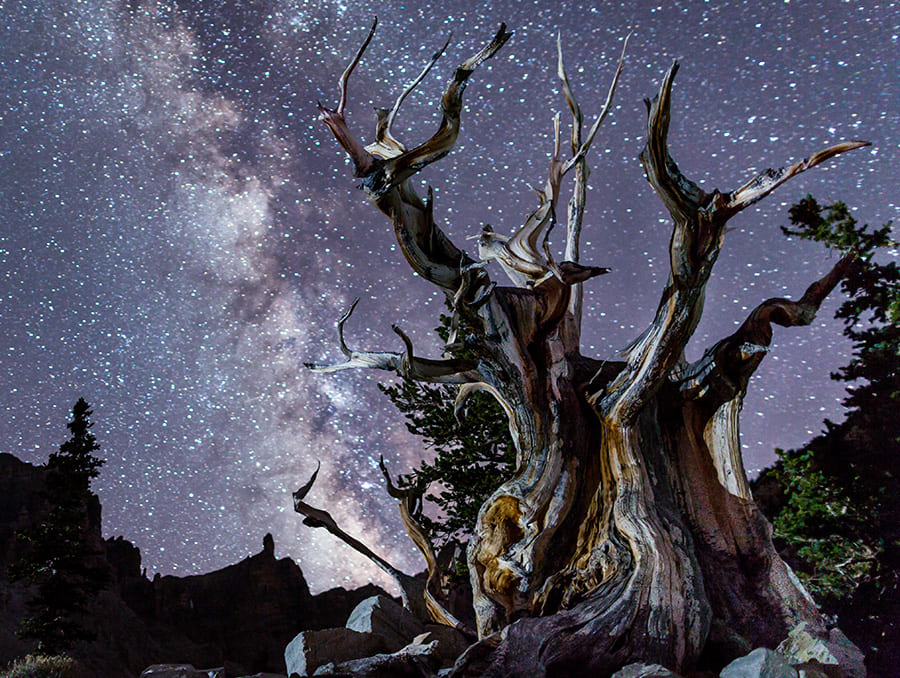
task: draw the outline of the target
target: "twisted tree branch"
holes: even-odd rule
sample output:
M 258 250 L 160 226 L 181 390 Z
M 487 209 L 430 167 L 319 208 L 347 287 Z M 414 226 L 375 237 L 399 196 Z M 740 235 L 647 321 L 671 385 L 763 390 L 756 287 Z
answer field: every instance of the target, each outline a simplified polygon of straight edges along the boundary
M 439 600 L 440 594 L 436 595 L 432 592 L 439 584 L 441 573 L 433 545 L 418 519 L 422 509 L 422 496 L 426 488 L 414 487 L 400 488 L 394 484 L 385 464 L 383 456 L 378 461 L 389 495 L 397 500 L 402 522 L 407 533 L 425 559 L 428 575 L 423 594 L 426 607 L 432 620 L 437 623 L 456 628 L 470 635 L 474 633 L 451 614 Z
M 351 350 L 344 341 L 343 328 L 359 301 L 358 297 L 351 305 L 347 312 L 339 319 L 337 326 L 341 351 L 348 358 L 345 362 L 329 365 L 320 365 L 312 363 L 304 363 L 307 368 L 319 373 L 331 373 L 349 369 L 362 368 L 378 369 L 394 372 L 403 377 L 422 382 L 463 384 L 482 380 L 473 362 L 461 359 L 435 360 L 414 357 L 411 339 L 395 325 L 391 327 L 404 342 L 406 349 L 403 353 L 358 351 Z
M 428 72 L 446 48 L 446 44 L 436 53 L 420 75 L 400 95 L 391 111 L 379 110 L 375 143 L 365 148 L 350 132 L 344 115 L 347 96 L 347 81 L 368 45 L 377 24 L 377 19 L 367 38 L 339 81 L 340 103 L 334 111 L 320 105 L 320 119 L 329 127 L 339 144 L 349 155 L 354 165 L 354 175 L 362 179 L 361 186 L 378 207 L 393 223 L 397 240 L 406 259 L 415 272 L 450 294 L 460 289 L 462 275 L 473 279 L 465 286 L 475 295 L 491 282 L 484 271 L 467 269 L 473 261 L 458 249 L 435 224 L 431 190 L 426 202 L 422 201 L 408 180 L 421 169 L 450 152 L 458 136 L 464 91 L 469 77 L 477 66 L 494 55 L 511 36 L 503 23 L 490 43 L 458 67 L 441 99 L 442 119 L 437 132 L 425 142 L 409 150 L 392 135 L 392 125 L 402 102 Z
M 697 400 L 704 399 L 714 406 L 745 392 L 750 377 L 767 353 L 773 337 L 773 324 L 785 327 L 809 325 L 814 319 L 821 304 L 827 296 L 847 274 L 857 260 L 856 255 L 851 253 L 842 257 L 827 274 L 810 285 L 799 300 L 793 301 L 783 298 L 774 298 L 764 301 L 751 312 L 736 332 L 707 349 L 701 358 L 683 371 L 679 378 L 679 389 L 685 398 Z
M 331 515 L 326 511 L 307 504 L 304 500 L 314 484 L 321 464 L 317 462 L 317 468 L 307 483 L 302 486 L 293 494 L 294 511 L 304 516 L 303 524 L 313 528 L 323 528 L 356 551 L 369 559 L 394 579 L 400 589 L 404 606 L 425 622 L 431 617 L 424 603 L 423 592 L 424 587 L 422 581 L 405 573 L 374 552 L 367 546 L 341 529 Z
M 868 142 L 847 142 L 830 147 L 800 162 L 777 171 L 766 171 L 735 191 L 725 194 L 717 190 L 708 194 L 683 175 L 668 152 L 667 137 L 670 119 L 671 89 L 679 64 L 675 61 L 662 80 L 658 94 L 652 101 L 647 100 L 648 116 L 647 142 L 640 156 L 647 178 L 673 218 L 673 231 L 670 243 L 670 276 L 652 325 L 627 349 L 626 368 L 602 391 L 593 395 L 592 400 L 604 415 L 631 421 L 668 376 L 679 360 L 702 315 L 706 284 L 721 248 L 728 219 L 765 196 L 788 179 L 841 153 L 865 146 Z

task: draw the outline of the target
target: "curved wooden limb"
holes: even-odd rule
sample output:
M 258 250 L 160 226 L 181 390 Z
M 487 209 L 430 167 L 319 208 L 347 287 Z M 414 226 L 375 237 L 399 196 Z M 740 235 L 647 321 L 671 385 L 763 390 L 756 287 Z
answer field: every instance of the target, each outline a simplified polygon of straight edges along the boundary
M 326 108 L 319 101 L 317 104 L 320 112 L 319 119 L 328 126 L 338 143 L 347 153 L 354 164 L 354 176 L 361 177 L 370 172 L 376 166 L 375 157 L 364 148 L 361 142 L 350 133 L 345 117 L 348 83 L 351 74 L 360 61 L 374 34 L 378 21 L 376 16 L 365 40 L 351 62 L 342 74 L 339 80 L 340 99 L 337 108 L 333 110 Z
M 397 156 L 407 151 L 406 147 L 394 137 L 392 131 L 393 123 L 405 98 L 419 85 L 446 50 L 452 37 L 452 31 L 444 44 L 433 56 L 417 77 L 407 86 L 399 96 L 391 110 L 381 109 L 377 110 L 378 119 L 376 129 L 376 142 L 366 147 L 367 151 L 382 158 L 389 159 Z
M 671 89 L 680 64 L 675 61 L 665 75 L 660 85 L 659 91 L 653 99 L 644 99 L 648 110 L 647 133 L 647 141 L 641 153 L 640 158 L 649 182 L 661 199 L 677 224 L 683 224 L 694 221 L 698 207 L 706 202 L 707 196 L 698 186 L 684 176 L 668 152 L 667 139 L 670 121 Z
M 304 501 L 315 481 L 321 465 L 317 462 L 317 468 L 307 483 L 292 494 L 294 511 L 304 516 L 303 524 L 313 528 L 323 528 L 353 549 L 373 562 L 394 579 L 400 589 L 404 606 L 424 621 L 430 619 L 424 603 L 422 582 L 395 567 L 364 544 L 341 529 L 331 515 L 326 511 L 312 506 Z
M 563 93 L 572 116 L 571 135 L 571 150 L 574 156 L 581 145 L 582 128 L 584 116 L 572 90 L 565 68 L 563 56 L 561 32 L 557 33 L 557 75 L 561 82 Z
M 783 183 L 805 171 L 844 152 L 871 145 L 864 141 L 850 141 L 831 146 L 787 167 L 765 170 L 736 190 L 726 193 L 716 190 L 708 194 L 683 175 L 668 152 L 667 137 L 670 119 L 671 91 L 678 64 L 676 60 L 666 74 L 654 100 L 645 100 L 648 110 L 648 126 L 647 141 L 640 157 L 649 182 L 664 203 L 675 223 L 671 257 L 675 278 L 689 279 L 708 272 L 702 269 L 712 264 L 720 246 L 725 222 L 740 211 L 762 199 Z
M 547 238 L 555 223 L 555 207 L 559 194 L 561 175 L 561 164 L 557 156 L 551 159 L 547 183 L 542 191 L 538 191 L 539 207 L 529 215 L 524 224 L 511 236 L 505 236 L 494 232 L 490 225 L 484 225 L 478 241 L 478 253 L 482 261 L 496 260 L 516 287 L 525 288 L 535 287 L 551 276 L 561 278 L 546 244 Z M 537 249 L 540 242 L 542 249 Z
M 479 238 L 478 247 L 479 257 L 484 261 L 496 260 L 516 287 L 525 288 L 535 288 L 552 277 L 568 285 L 573 285 L 587 279 L 608 272 L 607 268 L 584 266 L 572 261 L 556 262 L 549 247 L 549 236 L 556 223 L 556 206 L 559 196 L 563 165 L 557 155 L 551 159 L 547 182 L 544 188 L 538 192 L 539 206 L 512 236 L 505 236 L 494 232 L 490 225 L 485 225 Z M 556 118 L 554 128 L 558 129 Z M 559 150 L 559 143 L 554 146 Z
M 442 120 L 436 133 L 424 143 L 389 160 L 384 169 L 383 185 L 374 188 L 376 195 L 399 185 L 423 168 L 448 154 L 455 144 L 459 131 L 463 97 L 468 79 L 477 66 L 497 53 L 513 34 L 506 31 L 506 24 L 501 24 L 493 39 L 480 51 L 458 67 L 453 78 L 446 88 L 441 100 Z
M 625 39 L 618 63 L 604 103 L 598 116 L 582 143 L 581 138 L 581 126 L 583 119 L 580 108 L 574 98 L 564 67 L 560 39 L 557 43 L 558 51 L 558 75 L 563 82 L 563 90 L 570 109 L 573 115 L 572 158 L 565 163 L 563 170 L 563 176 L 584 159 L 589 151 L 600 126 L 609 113 L 619 79 L 624 67 L 624 61 L 628 42 L 632 33 L 628 33 Z M 577 136 L 575 132 L 577 126 Z
M 867 142 L 852 142 L 836 145 L 782 170 L 765 172 L 732 193 L 724 194 L 717 190 L 707 194 L 683 175 L 668 153 L 667 144 L 672 84 L 679 65 L 676 61 L 666 74 L 653 101 L 648 101 L 648 136 L 641 158 L 648 180 L 663 201 L 674 221 L 670 250 L 671 274 L 653 323 L 628 349 L 626 369 L 602 392 L 591 397 L 604 417 L 612 413 L 631 420 L 665 380 L 681 358 L 684 348 L 695 330 L 702 313 L 706 284 L 721 248 L 728 219 L 742 209 L 764 197 L 785 181 L 835 155 L 864 146 Z
M 827 274 L 809 286 L 801 298 L 796 301 L 780 298 L 768 299 L 755 308 L 736 332 L 708 349 L 700 359 L 685 369 L 678 379 L 679 389 L 685 398 L 696 400 L 704 399 L 714 407 L 739 395 L 743 395 L 750 377 L 767 353 L 773 337 L 773 324 L 787 327 L 809 325 L 813 320 L 822 302 L 846 275 L 857 259 L 856 255 L 851 253 L 842 257 Z
M 684 176 L 668 153 L 667 138 L 669 128 L 672 85 L 679 66 L 676 60 L 665 75 L 653 100 L 645 99 L 648 112 L 646 144 L 640 155 L 648 181 L 662 200 L 674 221 L 670 250 L 671 273 L 653 322 L 626 350 L 626 365 L 616 378 L 599 391 L 588 398 L 601 417 L 615 419 L 626 425 L 634 422 L 643 407 L 658 389 L 679 359 L 702 314 L 705 284 L 721 246 L 725 224 L 702 219 L 701 206 L 708 202 L 708 197 L 699 187 Z
M 395 372 L 401 376 L 418 381 L 437 383 L 463 384 L 482 380 L 473 362 L 461 359 L 435 360 L 414 357 L 411 340 L 397 327 L 393 326 L 394 331 L 400 336 L 406 346 L 404 353 L 356 351 L 350 349 L 345 343 L 343 329 L 345 322 L 349 319 L 359 300 L 358 297 L 351 305 L 347 312 L 339 319 L 337 326 L 341 351 L 347 358 L 346 362 L 329 365 L 320 365 L 312 363 L 303 363 L 307 368 L 320 373 L 331 373 L 349 369 L 364 368 L 378 369 Z
M 388 494 L 397 500 L 402 522 L 408 535 L 425 559 L 428 575 L 423 594 L 426 607 L 432 621 L 439 624 L 454 627 L 472 636 L 472 631 L 447 610 L 433 591 L 439 584 L 439 580 L 442 574 L 438 565 L 434 547 L 418 519 L 422 509 L 422 497 L 426 488 L 417 486 L 400 488 L 394 484 L 385 464 L 383 456 L 379 460 L 379 466 L 385 481 Z
M 739 188 L 725 195 L 725 204 L 721 209 L 726 212 L 729 217 L 764 198 L 776 188 L 790 179 L 809 169 L 818 165 L 831 158 L 848 151 L 870 146 L 871 142 L 855 140 L 834 145 L 817 152 L 810 156 L 794 164 L 776 169 L 766 169 Z
M 583 301 L 583 290 L 578 283 L 609 270 L 594 267 L 590 275 L 580 269 L 580 239 L 586 202 L 587 183 L 591 172 L 585 159 L 601 124 L 609 112 L 622 69 L 630 32 L 626 40 L 604 104 L 586 139 L 582 140 L 584 116 L 573 92 L 564 64 L 561 35 L 557 35 L 557 72 L 568 107 L 572 115 L 570 144 L 572 156 L 562 167 L 563 176 L 574 167 L 576 171 L 573 192 L 568 204 L 565 255 L 565 266 L 561 263 L 559 270 L 565 280 L 575 285 L 569 303 L 571 344 L 577 346 L 580 329 Z M 574 268 L 579 268 L 577 272 L 568 272 Z
M 559 196 L 561 177 L 561 161 L 555 156 L 551 159 L 547 182 L 543 190 L 538 192 L 539 206 L 526 220 L 525 224 L 519 229 L 502 245 L 502 250 L 508 255 L 506 264 L 514 268 L 517 262 L 527 262 L 531 265 L 543 268 L 545 272 L 541 279 L 550 274 L 560 277 L 548 245 L 549 235 L 556 223 L 556 206 Z M 532 280 L 530 284 L 537 284 L 539 280 Z
M 451 294 L 460 287 L 460 262 L 467 266 L 472 260 L 459 250 L 435 224 L 431 190 L 427 202 L 421 199 L 407 180 L 421 168 L 443 156 L 451 150 L 458 135 L 463 94 L 468 77 L 480 63 L 494 55 L 510 36 L 503 25 L 490 43 L 477 54 L 462 64 L 444 93 L 441 104 L 444 115 L 438 132 L 427 142 L 409 151 L 392 135 L 392 125 L 403 101 L 429 71 L 446 48 L 446 44 L 435 54 L 422 72 L 402 93 L 391 110 L 379 109 L 375 143 L 366 147 L 350 133 L 345 116 L 348 79 L 363 55 L 377 24 L 377 19 L 366 40 L 340 79 L 341 100 L 337 108 L 331 111 L 320 104 L 320 118 L 329 128 L 342 148 L 349 154 L 354 166 L 354 175 L 362 179 L 361 186 L 378 207 L 392 222 L 400 248 L 413 270 L 427 280 Z M 480 284 L 469 286 L 476 292 L 490 281 L 482 270 L 473 274 Z

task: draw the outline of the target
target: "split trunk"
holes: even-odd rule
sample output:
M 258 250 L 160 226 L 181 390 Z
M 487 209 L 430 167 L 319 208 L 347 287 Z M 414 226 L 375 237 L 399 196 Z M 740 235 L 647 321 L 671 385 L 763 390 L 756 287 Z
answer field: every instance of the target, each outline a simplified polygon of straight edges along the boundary
M 735 191 L 707 193 L 684 176 L 667 152 L 672 85 L 678 64 L 667 72 L 653 101 L 648 100 L 647 142 L 641 157 L 647 177 L 672 217 L 669 277 L 653 322 L 617 361 L 603 361 L 580 354 L 581 284 L 609 269 L 579 264 L 579 242 L 588 175 L 586 156 L 609 106 L 623 63 L 620 59 L 605 107 L 587 135 L 559 53 L 559 74 L 571 116 L 571 156 L 563 160 L 557 115 L 553 158 L 538 209 L 509 237 L 482 228 L 478 241 L 479 263 L 457 248 L 434 221 L 432 195 L 422 201 L 408 181 L 416 172 L 450 152 L 458 134 L 463 93 L 472 70 L 499 50 L 511 35 L 502 27 L 489 45 L 458 68 L 441 98 L 442 123 L 431 139 L 409 150 L 390 133 L 401 102 L 419 80 L 406 88 L 391 111 L 380 111 L 374 144 L 364 147 L 349 130 L 345 113 L 348 80 L 373 32 L 340 80 L 341 102 L 334 111 L 321 107 L 321 117 L 349 156 L 372 202 L 390 219 L 401 250 L 414 271 L 444 291 L 454 310 L 454 330 L 441 361 L 415 357 L 411 342 L 397 327 L 406 349 L 400 353 L 353 351 L 343 341 L 344 316 L 339 324 L 345 363 L 315 368 L 326 373 L 356 367 L 382 368 L 417 380 L 460 384 L 460 411 L 466 395 L 478 389 L 489 391 L 505 409 L 518 456 L 517 471 L 483 504 L 468 552 L 479 640 L 458 663 L 453 675 L 568 675 L 575 669 L 605 676 L 631 661 L 657 662 L 677 670 L 705 662 L 714 665 L 761 645 L 774 646 L 800 621 L 822 626 L 817 607 L 772 547 L 771 528 L 752 500 L 740 454 L 738 420 L 749 377 L 769 349 L 773 325 L 808 325 L 822 301 L 854 262 L 844 257 L 797 300 L 769 299 L 754 310 L 738 331 L 709 348 L 698 362 L 688 365 L 683 352 L 702 315 L 705 285 L 722 246 L 727 220 L 800 172 L 865 142 L 843 142 L 787 167 L 762 172 Z M 566 261 L 555 262 L 548 245 L 562 180 L 572 169 L 575 183 L 566 229 Z M 418 499 L 388 485 L 400 500 L 405 524 L 434 571 L 434 553 L 416 522 Z M 405 587 L 409 605 L 447 623 L 456 624 L 429 582 L 424 591 Z M 295 506 L 310 522 L 344 536 L 329 515 L 302 502 L 308 485 L 295 496 Z M 495 259 L 511 280 L 511 286 L 496 286 L 484 269 Z

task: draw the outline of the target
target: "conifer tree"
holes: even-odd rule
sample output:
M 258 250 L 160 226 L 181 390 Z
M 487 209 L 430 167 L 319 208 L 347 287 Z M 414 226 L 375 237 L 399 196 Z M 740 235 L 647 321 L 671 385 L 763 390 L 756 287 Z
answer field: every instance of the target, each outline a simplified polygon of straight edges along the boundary
M 407 429 L 421 438 L 436 453 L 433 461 L 423 460 L 408 474 L 399 476 L 400 487 L 417 487 L 423 490 L 434 484 L 436 491 L 425 496 L 439 509 L 435 517 L 422 515 L 419 522 L 439 548 L 453 540 L 466 541 L 476 521 L 479 509 L 488 497 L 515 470 L 515 450 L 509 434 L 508 419 L 494 398 L 485 393 L 473 393 L 468 400 L 464 411 L 457 411 L 455 404 L 457 389 L 447 386 L 428 386 L 409 379 L 403 379 L 395 385 L 378 387 L 405 417 Z M 450 335 L 450 317 L 441 315 L 441 326 L 435 330 L 445 343 Z
M 825 431 L 799 450 L 779 451 L 779 462 L 757 480 L 758 496 L 775 498 L 762 503 L 785 547 L 784 553 L 827 612 L 838 617 L 841 625 L 868 656 L 869 668 L 877 675 L 891 675 L 900 657 L 900 543 L 900 479 L 896 471 L 900 455 L 900 268 L 895 261 L 880 264 L 884 249 L 897 246 L 891 240 L 891 223 L 877 229 L 859 225 L 843 202 L 823 207 L 809 196 L 790 209 L 792 228 L 783 229 L 785 233 L 822 243 L 840 252 L 855 252 L 860 258 L 841 283 L 847 298 L 835 315 L 845 323 L 844 333 L 853 343 L 853 357 L 831 378 L 847 383 L 846 418 L 840 424 L 825 420 Z
M 83 398 L 74 405 L 72 419 L 67 425 L 72 436 L 49 458 L 43 493 L 44 513 L 35 525 L 18 533 L 17 537 L 27 545 L 23 556 L 9 567 L 13 580 L 25 580 L 37 585 L 36 593 L 28 603 L 30 614 L 22 622 L 19 634 L 21 638 L 36 640 L 38 653 L 58 654 L 69 649 L 79 640 L 90 640 L 93 636 L 83 627 L 83 616 L 90 600 L 102 587 L 106 579 L 105 570 L 96 563 L 97 551 L 92 543 L 89 510 L 91 481 L 98 476 L 104 461 L 93 455 L 100 447 L 92 433 L 91 410 Z

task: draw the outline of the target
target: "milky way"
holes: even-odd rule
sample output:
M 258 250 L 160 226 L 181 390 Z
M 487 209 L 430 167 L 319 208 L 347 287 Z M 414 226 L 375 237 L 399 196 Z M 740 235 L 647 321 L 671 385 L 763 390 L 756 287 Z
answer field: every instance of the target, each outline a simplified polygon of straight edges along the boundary
M 649 323 L 666 275 L 667 220 L 638 163 L 645 117 L 643 104 L 674 57 L 682 61 L 674 92 L 671 150 L 684 173 L 707 188 L 733 189 L 764 167 L 779 167 L 842 139 L 867 139 L 875 144 L 809 172 L 735 219 L 707 293 L 707 310 L 687 357 L 729 333 L 763 298 L 798 295 L 834 262 L 821 247 L 783 238 L 787 207 L 807 193 L 851 204 L 859 221 L 880 224 L 896 216 L 896 171 L 900 164 L 900 6 L 897 2 L 635 3 L 499 2 L 341 2 L 286 0 L 130 2 L 50 0 L 1 4 L 0 257 L 3 265 L 0 349 L 0 450 L 39 463 L 66 438 L 65 423 L 78 396 L 90 401 L 106 465 L 95 484 L 104 506 L 104 533 L 134 540 L 151 572 L 186 574 L 215 569 L 261 549 L 262 535 L 272 531 L 279 554 L 297 558 L 314 589 L 378 578 L 373 568 L 326 534 L 303 527 L 290 505 L 290 493 L 323 461 L 310 501 L 329 508 L 342 525 L 409 570 L 422 568 L 380 483 L 376 459 L 383 454 L 394 472 L 404 472 L 425 452 L 374 385 L 384 373 L 310 374 L 301 363 L 338 357 L 334 322 L 354 297 L 363 297 L 346 338 L 363 349 L 397 350 L 392 321 L 411 334 L 420 353 L 438 353 L 432 330 L 442 309 L 441 296 L 406 268 L 387 224 L 356 188 L 344 158 L 316 116 L 315 102 L 336 103 L 336 79 L 377 13 L 382 24 L 350 86 L 349 120 L 358 133 L 371 139 L 373 105 L 389 105 L 452 30 L 452 45 L 426 82 L 408 99 L 395 128 L 408 141 L 424 140 L 437 123 L 439 91 L 455 65 L 488 41 L 502 20 L 516 33 L 507 47 L 472 77 L 458 149 L 423 174 L 436 191 L 436 212 L 449 235 L 461 245 L 487 222 L 507 234 L 534 208 L 532 190 L 546 176 L 552 115 L 565 106 L 555 75 L 555 33 L 562 33 L 570 76 L 588 119 L 600 109 L 625 35 L 634 31 L 615 105 L 595 144 L 582 260 L 615 269 L 586 287 L 585 354 L 610 358 Z M 841 418 L 840 389 L 827 375 L 847 360 L 849 348 L 832 316 L 836 294 L 811 328 L 778 329 L 771 354 L 751 382 L 743 418 L 745 460 L 752 473 L 772 461 L 774 448 L 800 445 L 821 428 L 823 417 Z

